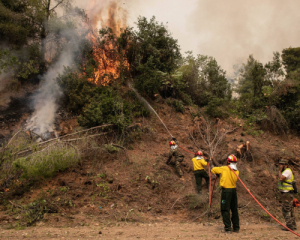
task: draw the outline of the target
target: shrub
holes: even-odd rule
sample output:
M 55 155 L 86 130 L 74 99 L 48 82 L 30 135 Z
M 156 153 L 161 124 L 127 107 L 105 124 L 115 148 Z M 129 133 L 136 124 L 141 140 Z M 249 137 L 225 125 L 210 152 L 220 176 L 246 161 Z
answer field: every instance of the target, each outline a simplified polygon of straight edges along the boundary
M 174 100 L 172 103 L 173 106 L 177 112 L 179 112 L 183 113 L 184 108 L 183 107 L 183 102 L 180 100 Z
M 225 118 L 229 116 L 229 115 L 225 110 L 223 107 L 225 101 L 224 100 L 224 99 L 213 97 L 209 102 L 205 110 L 205 113 L 209 115 L 210 117 L 219 118 Z
M 115 92 L 109 90 L 106 92 L 98 96 L 89 104 L 83 109 L 83 114 L 78 117 L 78 123 L 82 126 L 88 127 L 92 127 L 103 124 L 108 123 L 112 123 L 120 129 L 123 129 L 131 123 L 131 107 L 128 103 L 118 96 Z
M 16 170 L 23 170 L 22 177 L 26 179 L 33 178 L 50 177 L 59 171 L 63 171 L 68 168 L 75 164 L 79 161 L 79 153 L 73 148 L 67 145 L 65 145 L 56 143 L 47 147 L 41 151 L 34 153 L 27 157 L 20 158 L 13 162 L 13 164 Z

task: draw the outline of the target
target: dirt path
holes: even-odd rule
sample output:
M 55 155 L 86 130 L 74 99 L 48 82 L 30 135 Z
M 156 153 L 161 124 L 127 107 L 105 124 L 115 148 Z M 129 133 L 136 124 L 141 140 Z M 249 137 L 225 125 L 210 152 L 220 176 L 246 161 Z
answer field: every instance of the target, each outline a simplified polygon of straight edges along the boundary
M 193 239 L 299 239 L 297 236 L 289 232 L 282 231 L 278 225 L 265 223 L 261 224 L 243 224 L 241 227 L 240 233 L 227 234 L 221 233 L 222 228 L 222 224 L 205 225 L 201 223 L 182 223 L 165 222 L 161 223 L 142 224 L 132 223 L 127 224 L 123 223 L 108 227 L 102 227 L 98 225 L 70 228 L 59 228 L 40 226 L 27 228 L 23 230 L 0 230 L 0 239 L 64 239 L 62 240 L 75 239 L 103 239 L 107 240 L 128 239 L 148 240 L 157 239 L 182 239 L 186 240 Z M 298 221 L 298 227 L 300 224 Z

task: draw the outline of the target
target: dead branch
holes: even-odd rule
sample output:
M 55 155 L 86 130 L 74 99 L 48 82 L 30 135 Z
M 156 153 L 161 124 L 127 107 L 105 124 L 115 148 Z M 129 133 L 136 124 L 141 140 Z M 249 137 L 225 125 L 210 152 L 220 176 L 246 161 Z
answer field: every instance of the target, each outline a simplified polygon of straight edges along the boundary
M 69 134 L 59 137 L 59 139 L 64 138 L 68 136 L 74 135 L 84 132 L 88 132 L 88 131 L 100 128 L 109 127 L 114 125 L 112 124 L 108 124 L 104 125 L 98 126 L 83 130 L 73 133 Z
M 12 141 L 22 130 L 23 129 L 20 130 L 16 133 L 14 134 L 12 138 L 11 138 L 7 144 L 2 150 L 3 151 L 7 148 Z
M 45 141 L 45 139 L 40 135 L 34 132 L 29 130 L 29 132 L 34 134 L 42 139 L 42 141 Z
M 129 158 L 127 153 L 127 149 L 124 147 L 120 146 L 116 144 L 111 144 L 112 146 L 120 148 L 124 150 L 126 156 L 126 160 L 129 161 Z
M 110 131 L 108 132 L 98 134 L 90 135 L 89 135 L 83 138 L 78 138 L 66 140 L 62 141 L 64 142 L 69 142 L 81 140 L 94 137 L 99 136 L 107 135 L 108 134 L 113 132 L 114 131 Z
M 223 127 L 223 124 L 218 121 L 216 125 L 216 128 L 212 127 L 212 123 L 208 120 L 204 118 L 203 119 L 202 130 L 200 127 L 199 123 L 197 124 L 200 137 L 201 137 L 208 149 L 210 157 L 211 157 L 214 164 L 214 165 L 218 166 L 219 164 L 214 160 L 214 156 L 218 147 L 224 140 L 227 134 L 231 133 L 237 129 L 239 127 L 233 128 Z M 222 127 L 222 129 L 219 128 Z
M 17 204 L 16 204 L 9 200 L 9 201 L 13 206 L 21 209 L 23 210 L 25 209 L 21 206 Z
M 178 200 L 182 199 L 184 197 L 179 197 L 174 203 L 171 208 L 172 210 Z
M 192 220 L 193 221 L 194 221 L 198 219 L 204 215 L 210 210 L 208 208 L 204 213 Z

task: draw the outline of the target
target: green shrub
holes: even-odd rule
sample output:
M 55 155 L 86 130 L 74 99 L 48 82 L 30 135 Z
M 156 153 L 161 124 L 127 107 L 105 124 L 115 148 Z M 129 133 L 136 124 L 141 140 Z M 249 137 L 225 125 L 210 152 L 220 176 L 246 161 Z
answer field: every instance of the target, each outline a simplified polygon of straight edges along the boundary
M 83 109 L 83 113 L 78 118 L 78 123 L 82 126 L 88 127 L 92 127 L 100 125 L 107 123 L 111 123 L 115 125 L 118 129 L 123 129 L 131 123 L 131 108 L 129 104 L 117 95 L 117 93 L 109 90 L 102 94 L 97 96 L 94 100 Z
M 54 144 L 48 147 L 47 147 L 41 151 L 34 153 L 27 157 L 20 158 L 13 162 L 13 166 L 14 166 L 16 170 L 23 170 L 22 177 L 26 179 L 33 178 L 50 177 L 59 171 L 63 171 L 68 168 L 72 166 L 78 162 L 80 157 L 77 151 L 73 148 L 66 145 L 58 144 Z
M 209 115 L 210 117 L 219 118 L 225 118 L 229 116 L 228 112 L 227 112 L 223 106 L 225 102 L 224 99 L 213 97 L 209 102 L 205 110 L 205 113 Z
M 174 100 L 172 103 L 173 106 L 177 112 L 179 112 L 183 113 L 184 107 L 183 106 L 183 102 L 180 100 Z

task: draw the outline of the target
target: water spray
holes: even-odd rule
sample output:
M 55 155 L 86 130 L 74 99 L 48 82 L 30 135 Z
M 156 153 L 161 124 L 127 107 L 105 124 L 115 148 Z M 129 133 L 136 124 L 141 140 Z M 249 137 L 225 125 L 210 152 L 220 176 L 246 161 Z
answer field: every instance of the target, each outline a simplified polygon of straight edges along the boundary
M 173 138 L 173 136 L 168 129 L 162 120 L 157 113 L 153 108 L 138 92 L 132 85 L 132 83 L 128 82 L 128 86 L 133 90 L 140 101 L 144 103 L 144 105 L 148 110 L 153 112 L 158 118 L 161 122 L 171 137 Z

